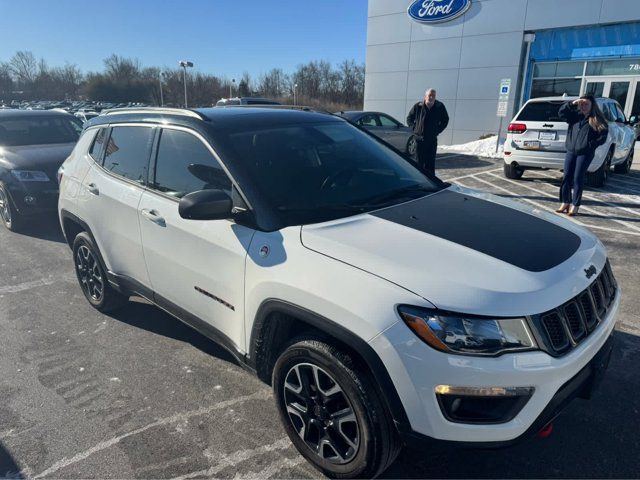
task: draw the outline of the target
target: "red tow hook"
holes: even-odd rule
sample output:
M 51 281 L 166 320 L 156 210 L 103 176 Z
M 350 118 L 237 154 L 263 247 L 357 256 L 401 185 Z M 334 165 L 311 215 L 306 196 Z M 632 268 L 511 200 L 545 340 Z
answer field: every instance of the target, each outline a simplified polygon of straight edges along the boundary
M 545 426 L 537 433 L 537 437 L 543 439 L 550 437 L 553 431 L 553 423 L 551 422 Z

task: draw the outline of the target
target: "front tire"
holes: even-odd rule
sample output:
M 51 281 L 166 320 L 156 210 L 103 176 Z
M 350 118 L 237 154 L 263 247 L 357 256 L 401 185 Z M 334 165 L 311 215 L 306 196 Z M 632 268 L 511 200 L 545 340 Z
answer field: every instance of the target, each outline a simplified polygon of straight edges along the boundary
M 0 219 L 5 227 L 9 230 L 15 232 L 21 231 L 24 227 L 24 217 L 18 213 L 12 201 L 4 184 L 0 183 Z
M 623 163 L 614 166 L 614 172 L 618 174 L 626 174 L 631 170 L 631 166 L 633 161 L 634 153 L 634 147 L 631 147 L 630 151 L 627 157 Z
M 417 142 L 416 137 L 412 135 L 407 142 L 406 149 L 406 154 L 412 158 L 416 158 L 417 150 Z
M 586 183 L 590 186 L 598 188 L 604 186 L 608 178 L 609 173 L 611 165 L 612 152 L 610 149 L 602 165 L 594 172 L 587 172 L 586 177 Z
M 375 477 L 384 471 L 397 456 L 400 450 L 400 444 L 393 423 L 365 369 L 359 367 L 350 355 L 319 340 L 303 340 L 293 344 L 282 353 L 275 365 L 273 375 L 273 385 L 277 407 L 286 432 L 300 453 L 319 470 L 331 478 Z
M 76 237 L 73 244 L 73 255 L 76 275 L 84 295 L 91 305 L 99 311 L 104 313 L 115 310 L 121 307 L 127 302 L 128 298 L 118 292 L 109 284 L 105 269 L 103 268 L 98 249 L 90 235 L 85 232 L 81 232 Z
M 524 172 L 523 168 L 514 163 L 508 164 L 504 162 L 504 174 L 506 178 L 510 179 L 514 179 L 516 180 L 522 178 Z

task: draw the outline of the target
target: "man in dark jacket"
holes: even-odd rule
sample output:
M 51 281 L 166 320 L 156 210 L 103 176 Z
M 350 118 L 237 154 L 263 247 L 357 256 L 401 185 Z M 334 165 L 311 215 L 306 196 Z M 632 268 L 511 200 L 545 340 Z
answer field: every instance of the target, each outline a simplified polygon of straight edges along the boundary
M 412 128 L 417 141 L 417 158 L 418 166 L 423 172 L 431 175 L 435 175 L 435 160 L 437 148 L 437 137 L 447 126 L 449 121 L 449 117 L 446 109 L 443 103 L 436 100 L 436 90 L 430 87 L 425 93 L 424 99 L 413 106 L 407 117 L 407 125 Z

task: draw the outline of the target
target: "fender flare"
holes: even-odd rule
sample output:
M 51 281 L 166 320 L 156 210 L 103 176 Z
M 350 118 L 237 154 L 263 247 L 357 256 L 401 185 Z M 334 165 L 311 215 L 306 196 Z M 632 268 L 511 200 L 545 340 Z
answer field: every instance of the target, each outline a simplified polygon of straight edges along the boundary
M 312 311 L 285 301 L 271 298 L 263 301 L 258 309 L 251 332 L 248 361 L 250 367 L 256 371 L 258 357 L 262 334 L 268 326 L 268 318 L 275 313 L 285 314 L 311 326 L 335 338 L 349 347 L 359 355 L 373 376 L 374 383 L 378 385 L 380 396 L 388 409 L 399 432 L 406 432 L 412 430 L 404 407 L 385 365 L 370 344 L 344 327 L 335 322 Z

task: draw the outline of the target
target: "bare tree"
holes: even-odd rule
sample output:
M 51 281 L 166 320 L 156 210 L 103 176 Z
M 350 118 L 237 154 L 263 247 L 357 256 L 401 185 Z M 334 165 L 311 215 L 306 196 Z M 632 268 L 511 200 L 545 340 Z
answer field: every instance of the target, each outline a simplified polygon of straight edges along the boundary
M 30 86 L 36 78 L 37 70 L 37 62 L 35 57 L 31 51 L 17 51 L 9 62 L 11 72 L 17 81 L 22 84 Z

